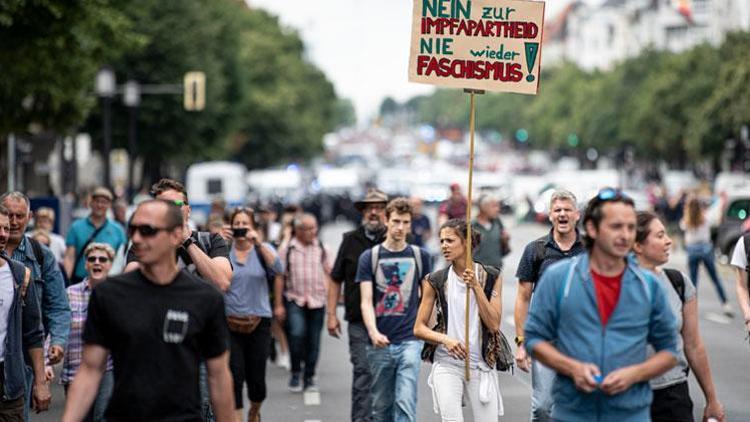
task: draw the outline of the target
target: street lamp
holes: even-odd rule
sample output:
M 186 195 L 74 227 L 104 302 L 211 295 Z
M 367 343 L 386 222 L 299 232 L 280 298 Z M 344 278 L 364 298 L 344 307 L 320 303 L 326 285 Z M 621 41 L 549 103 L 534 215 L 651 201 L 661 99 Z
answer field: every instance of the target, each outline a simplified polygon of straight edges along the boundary
M 96 79 L 96 94 L 102 99 L 103 109 L 103 126 L 104 148 L 104 185 L 110 187 L 110 166 L 109 159 L 111 148 L 111 102 L 116 92 L 116 83 L 115 74 L 111 67 L 105 65 L 97 72 Z
M 128 196 L 131 200 L 135 192 L 134 181 L 134 163 L 136 155 L 137 133 L 137 119 L 138 109 L 141 98 L 141 88 L 138 82 L 133 80 L 128 80 L 124 87 L 124 103 L 129 109 L 129 125 L 128 148 L 129 152 L 128 173 Z

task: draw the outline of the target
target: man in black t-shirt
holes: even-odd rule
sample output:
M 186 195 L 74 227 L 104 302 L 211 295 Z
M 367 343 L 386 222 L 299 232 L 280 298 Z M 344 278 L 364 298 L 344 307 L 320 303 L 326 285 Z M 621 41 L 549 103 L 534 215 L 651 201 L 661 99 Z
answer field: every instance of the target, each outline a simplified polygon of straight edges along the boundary
M 228 331 L 225 319 L 223 297 L 217 290 L 177 267 L 174 258 L 175 251 L 182 242 L 183 223 L 179 208 L 173 202 L 150 200 L 140 204 L 127 229 L 133 244 L 133 251 L 141 267 L 137 270 L 110 278 L 92 292 L 84 334 L 84 350 L 80 369 L 69 390 L 63 421 L 78 421 L 83 418 L 94 400 L 108 354 L 113 358 L 115 386 L 105 417 L 111 421 L 176 420 L 201 421 L 201 409 L 198 376 L 200 360 L 205 358 L 213 407 L 217 421 L 230 421 L 234 416 L 234 401 L 231 377 L 228 367 Z

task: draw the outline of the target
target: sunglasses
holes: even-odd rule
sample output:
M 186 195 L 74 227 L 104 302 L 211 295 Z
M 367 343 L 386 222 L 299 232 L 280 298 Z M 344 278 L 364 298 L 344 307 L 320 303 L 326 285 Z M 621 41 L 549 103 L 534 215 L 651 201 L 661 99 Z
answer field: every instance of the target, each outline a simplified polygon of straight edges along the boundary
M 109 262 L 109 258 L 108 257 L 98 256 L 90 256 L 85 260 L 90 263 L 96 263 L 97 261 L 102 264 L 105 263 Z
M 625 199 L 627 200 L 632 199 L 624 193 L 619 189 L 609 188 L 601 189 L 597 195 L 597 199 L 601 201 L 608 201 L 612 200 Z
M 186 203 L 188 202 L 181 200 L 172 200 L 172 201 L 176 206 L 181 207 L 188 204 Z
M 132 224 L 128 226 L 128 237 L 133 237 L 136 232 L 140 233 L 141 237 L 147 238 L 155 236 L 158 232 L 172 230 L 174 228 L 168 228 L 156 227 L 149 225 L 136 225 Z

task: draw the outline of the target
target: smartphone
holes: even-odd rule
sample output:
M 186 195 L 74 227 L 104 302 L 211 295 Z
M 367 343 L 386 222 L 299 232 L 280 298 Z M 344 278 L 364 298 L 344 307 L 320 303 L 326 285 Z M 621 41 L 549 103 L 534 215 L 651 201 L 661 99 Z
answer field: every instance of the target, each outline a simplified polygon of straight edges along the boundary
M 249 229 L 245 228 L 232 228 L 232 236 L 235 238 L 240 238 L 245 237 Z

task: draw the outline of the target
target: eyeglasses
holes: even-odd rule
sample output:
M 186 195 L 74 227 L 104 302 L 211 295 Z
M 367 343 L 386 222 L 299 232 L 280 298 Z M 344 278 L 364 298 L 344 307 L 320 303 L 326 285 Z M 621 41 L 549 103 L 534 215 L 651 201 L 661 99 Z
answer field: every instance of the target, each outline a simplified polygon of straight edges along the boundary
M 149 225 L 138 225 L 130 224 L 128 227 L 128 236 L 132 238 L 137 231 L 142 237 L 147 238 L 155 236 L 159 231 L 165 231 L 172 230 L 174 228 L 166 228 L 156 227 Z
M 90 256 L 85 260 L 90 263 L 96 263 L 97 261 L 102 264 L 105 263 L 109 262 L 109 258 L 108 257 L 100 256 Z
M 181 200 L 172 200 L 172 201 L 176 206 L 181 207 L 188 204 L 186 203 L 188 202 Z

